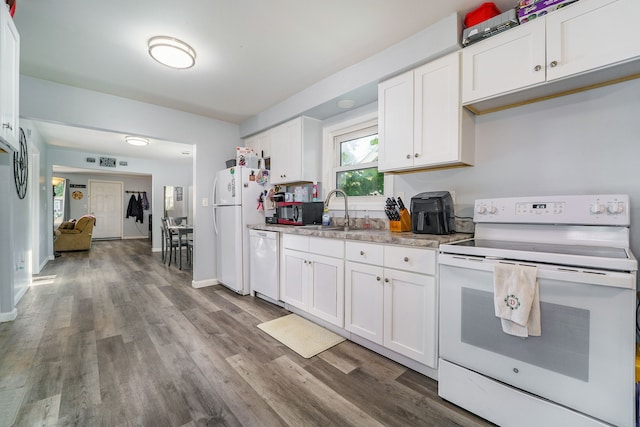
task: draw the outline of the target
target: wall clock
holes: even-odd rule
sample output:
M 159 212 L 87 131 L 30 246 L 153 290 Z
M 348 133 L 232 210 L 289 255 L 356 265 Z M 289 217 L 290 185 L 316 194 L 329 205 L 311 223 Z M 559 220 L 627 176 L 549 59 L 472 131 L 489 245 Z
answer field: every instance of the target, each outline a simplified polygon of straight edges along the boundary
M 14 152 L 13 156 L 14 170 L 14 178 L 17 192 L 19 199 L 24 199 L 27 190 L 28 172 L 28 156 L 27 143 L 24 131 L 20 127 L 19 138 L 19 151 Z

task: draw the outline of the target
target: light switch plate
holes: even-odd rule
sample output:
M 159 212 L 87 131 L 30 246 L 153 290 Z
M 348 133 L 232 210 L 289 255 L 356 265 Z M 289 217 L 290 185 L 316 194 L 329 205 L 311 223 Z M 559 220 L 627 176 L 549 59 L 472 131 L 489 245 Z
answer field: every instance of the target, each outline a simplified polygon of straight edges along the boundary
M 208 207 L 209 205 L 209 199 L 207 198 L 202 198 L 202 207 Z

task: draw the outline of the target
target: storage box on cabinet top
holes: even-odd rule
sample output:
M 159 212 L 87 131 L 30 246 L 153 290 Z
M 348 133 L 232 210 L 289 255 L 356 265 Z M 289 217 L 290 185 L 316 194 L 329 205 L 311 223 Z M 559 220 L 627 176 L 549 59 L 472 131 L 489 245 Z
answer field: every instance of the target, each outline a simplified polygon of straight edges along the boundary
M 520 2 L 518 9 L 518 18 L 520 23 L 524 23 L 536 18 L 543 16 L 552 11 L 578 1 L 579 0 L 546 0 L 530 1 L 524 0 Z
M 493 18 L 489 19 L 471 27 L 464 29 L 463 33 L 462 42 L 463 47 L 464 47 L 483 39 L 494 35 L 519 25 L 519 23 L 515 9 L 511 9 Z
M 493 2 L 487 2 L 470 12 L 465 15 L 464 22 L 465 27 L 471 27 L 496 16 L 500 14 L 501 12 Z

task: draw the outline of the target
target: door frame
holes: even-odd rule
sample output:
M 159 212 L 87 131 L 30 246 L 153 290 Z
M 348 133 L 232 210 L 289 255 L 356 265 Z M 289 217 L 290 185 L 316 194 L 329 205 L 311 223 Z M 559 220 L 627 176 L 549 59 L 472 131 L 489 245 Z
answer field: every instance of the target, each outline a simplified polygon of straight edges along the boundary
M 119 230 L 119 236 L 116 237 L 123 240 L 124 234 L 124 220 L 123 222 L 124 202 L 123 200 L 124 196 L 124 181 L 118 181 L 95 179 L 88 179 L 89 194 L 88 213 L 92 214 L 93 210 L 92 183 L 103 183 L 118 184 L 120 187 L 120 195 L 119 199 L 120 203 L 120 210 L 121 214 L 119 218 L 120 225 Z M 110 239 L 109 237 L 104 239 Z

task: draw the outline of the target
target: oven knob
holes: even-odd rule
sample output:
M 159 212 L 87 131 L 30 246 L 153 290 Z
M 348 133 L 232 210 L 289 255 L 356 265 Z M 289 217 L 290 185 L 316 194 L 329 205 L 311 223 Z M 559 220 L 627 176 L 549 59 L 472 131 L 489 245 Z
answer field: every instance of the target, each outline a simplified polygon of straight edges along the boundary
M 599 203 L 595 203 L 591 206 L 590 210 L 591 214 L 600 214 L 604 213 L 605 208 L 603 204 Z
M 476 212 L 479 214 L 483 214 L 487 213 L 487 208 L 484 206 L 480 206 L 478 207 Z
M 624 204 L 621 202 L 609 202 L 607 208 L 608 213 L 616 215 L 622 213 L 624 210 Z
M 495 206 L 491 206 L 488 211 L 491 214 L 495 214 L 499 211 L 498 210 Z

